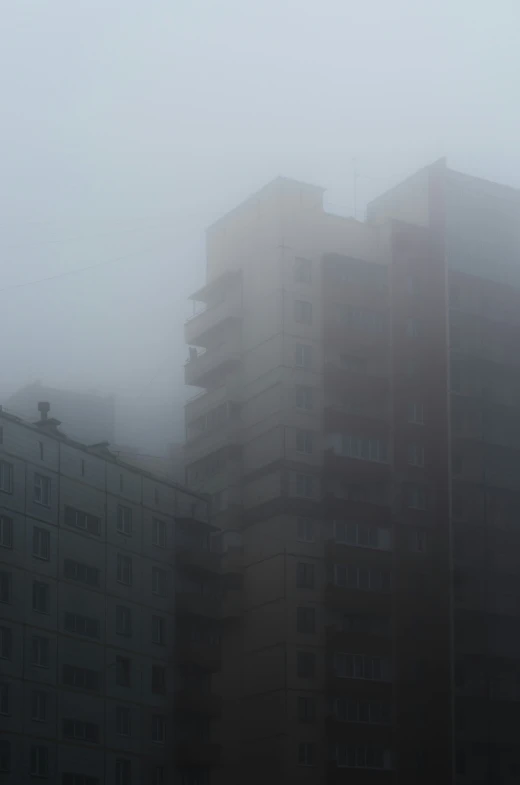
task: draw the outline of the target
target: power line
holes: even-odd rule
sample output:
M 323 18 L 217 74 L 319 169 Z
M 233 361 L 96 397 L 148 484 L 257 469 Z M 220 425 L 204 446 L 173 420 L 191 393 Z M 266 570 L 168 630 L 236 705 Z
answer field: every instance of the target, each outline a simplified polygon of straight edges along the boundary
M 22 288 L 29 286 L 46 282 L 79 273 L 99 267 L 105 266 L 139 256 L 154 250 L 154 246 L 152 246 L 135 252 L 123 255 L 110 259 L 80 268 L 63 272 L 55 275 L 22 283 L 9 285 L 0 289 L 0 292 L 18 288 Z

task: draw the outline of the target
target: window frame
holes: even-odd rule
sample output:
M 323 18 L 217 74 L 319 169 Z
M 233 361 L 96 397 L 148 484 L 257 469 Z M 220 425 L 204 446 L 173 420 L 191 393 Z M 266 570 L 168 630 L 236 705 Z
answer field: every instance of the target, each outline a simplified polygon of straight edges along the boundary
M 0 517 L 0 547 L 13 550 L 13 520 L 11 517 L 2 514 Z
M 0 462 L 0 492 L 11 494 L 13 493 L 14 477 L 14 464 L 2 459 Z
M 39 526 L 33 526 L 32 549 L 32 556 L 35 558 L 46 561 L 50 561 L 50 531 Z
M 45 475 L 38 473 L 34 473 L 33 500 L 34 503 L 47 508 L 51 508 L 51 493 L 52 487 L 51 478 Z
M 117 517 L 116 528 L 118 533 L 126 537 L 132 536 L 132 527 L 133 521 L 132 508 L 126 505 L 119 503 L 117 507 Z

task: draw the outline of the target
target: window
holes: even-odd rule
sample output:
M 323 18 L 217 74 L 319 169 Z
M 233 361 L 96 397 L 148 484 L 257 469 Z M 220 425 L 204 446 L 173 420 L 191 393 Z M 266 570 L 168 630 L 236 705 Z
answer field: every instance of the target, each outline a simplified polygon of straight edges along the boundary
M 8 493 L 12 493 L 13 489 L 13 465 L 5 461 L 0 461 L 0 491 Z
M 304 542 L 315 542 L 314 522 L 312 519 L 304 518 L 299 518 L 297 521 L 297 540 Z
M 37 503 L 48 507 L 50 506 L 51 488 L 51 482 L 49 478 L 39 474 L 35 474 L 34 483 L 33 500 Z
M 13 540 L 13 523 L 12 519 L 6 516 L 0 516 L 0 547 L 12 548 Z
M 426 495 L 426 491 L 424 487 L 419 485 L 409 485 L 407 489 L 407 506 L 410 508 L 425 510 L 427 506 Z
M 49 639 L 41 636 L 33 636 L 31 646 L 31 664 L 38 667 L 47 668 L 49 667 Z
M 300 696 L 298 699 L 298 717 L 301 722 L 314 722 L 316 717 L 315 706 L 315 699 L 311 697 L 304 697 Z
M 297 578 L 296 582 L 297 588 L 314 588 L 314 564 L 309 563 L 305 563 L 299 562 L 297 565 Z
M 161 616 L 152 615 L 152 642 L 159 645 L 165 645 L 165 623 L 164 618 L 160 617 Z
M 295 365 L 298 367 L 305 368 L 307 369 L 311 367 L 311 346 L 303 344 L 297 343 L 295 347 Z
M 116 634 L 128 637 L 131 637 L 132 631 L 131 608 L 119 605 L 116 608 Z
M 156 567 L 152 567 L 152 593 L 159 596 L 166 597 L 168 592 L 168 573 L 166 570 Z
M 46 719 L 46 710 L 47 704 L 46 700 L 47 696 L 46 693 L 40 690 L 33 690 L 31 698 L 31 718 L 33 721 L 44 722 Z
M 98 672 L 90 669 L 77 667 L 72 665 L 64 664 L 63 666 L 62 675 L 63 683 L 67 685 L 82 689 L 93 691 L 99 690 L 100 681 L 100 677 Z
M 315 609 L 308 607 L 297 607 L 297 631 L 300 633 L 315 633 Z
M 2 659 L 11 660 L 12 654 L 12 630 L 9 628 L 1 626 L 0 629 L 0 658 Z
M 158 665 L 152 665 L 152 692 L 157 693 L 165 693 L 166 689 L 166 668 Z
M 33 530 L 33 556 L 40 559 L 46 560 L 50 560 L 50 532 L 42 528 L 34 527 Z
M 131 735 L 131 712 L 130 708 L 118 706 L 116 709 L 116 732 L 118 735 L 129 736 Z
M 391 709 L 389 704 L 378 701 L 361 701 L 344 698 L 339 698 L 334 701 L 334 712 L 337 719 L 343 722 L 350 722 L 374 724 L 389 724 L 391 721 Z
M 131 785 L 131 761 L 127 759 L 116 759 L 116 785 Z
M 378 591 L 390 590 L 390 571 L 374 568 L 339 565 L 334 565 L 334 582 L 336 586 L 345 587 L 354 589 Z
M 408 406 L 408 422 L 416 424 L 424 424 L 424 408 L 422 402 L 410 402 Z
M 152 741 L 156 743 L 165 744 L 166 726 L 165 719 L 163 715 L 152 715 Z
M 390 664 L 388 660 L 384 658 L 361 655 L 353 655 L 340 652 L 334 653 L 334 672 L 337 677 L 344 678 L 362 679 L 378 681 L 390 681 Z
M 379 769 L 385 769 L 390 768 L 390 753 L 382 747 L 370 745 L 354 745 L 336 744 L 336 762 L 338 767 Z
M 98 620 L 69 612 L 66 612 L 64 618 L 64 627 L 66 631 L 93 638 L 100 638 L 100 624 Z
M 310 325 L 312 322 L 312 307 L 311 303 L 306 301 L 296 300 L 294 303 L 294 320 L 298 323 Z
M 352 522 L 334 521 L 334 534 L 336 542 L 354 546 L 386 550 L 391 550 L 391 538 L 389 529 L 372 525 Z
M 116 656 L 116 684 L 120 686 L 129 687 L 131 684 L 131 664 L 130 659 L 120 656 Z
M 131 557 L 121 554 L 117 554 L 117 581 L 123 584 L 128 585 L 132 585 L 132 561 Z
M 100 572 L 97 568 L 69 559 L 64 559 L 64 574 L 66 578 L 93 586 L 99 586 Z
M 63 773 L 62 778 L 61 785 L 100 785 L 100 781 L 98 777 L 75 773 Z
M 91 534 L 99 536 L 101 531 L 101 522 L 99 518 L 89 514 L 70 507 L 65 507 L 65 523 L 70 526 L 86 531 Z
M 35 581 L 33 582 L 32 603 L 33 610 L 42 613 L 48 614 L 50 611 L 50 586 L 46 583 Z
M 155 766 L 153 772 L 152 785 L 165 785 L 164 772 L 164 768 L 161 766 Z M 200 785 L 202 785 L 202 778 L 200 781 Z M 193 785 L 198 785 L 194 781 Z M 199 775 L 194 775 L 197 776 Z
M 9 741 L 0 740 L 0 771 L 10 771 L 11 765 L 11 746 Z
M 30 772 L 32 776 L 40 777 L 44 778 L 48 777 L 48 748 L 43 746 L 32 746 L 31 751 L 31 767 Z
M 424 467 L 424 446 L 414 443 L 408 445 L 408 464 L 419 467 Z
M 298 748 L 298 764 L 305 766 L 312 766 L 314 762 L 314 745 L 310 743 L 304 742 L 300 742 Z
M 12 599 L 12 577 L 10 572 L 4 571 L 0 571 L 0 602 L 5 603 L 11 603 Z
M 294 281 L 298 283 L 303 283 L 310 284 L 312 279 L 312 261 L 304 258 L 296 258 L 294 264 Z
M 296 495 L 300 497 L 308 498 L 312 498 L 313 494 L 313 477 L 309 475 L 301 474 L 296 474 Z
M 316 662 L 316 658 L 314 652 L 299 651 L 297 654 L 297 675 L 301 678 L 312 678 L 315 676 Z
M 0 714 L 7 715 L 9 714 L 9 685 L 5 683 L 0 683 Z
M 42 441 L 38 441 L 39 448 L 39 452 L 40 460 L 44 460 L 44 445 Z
M 295 403 L 296 407 L 300 409 L 309 411 L 313 409 L 312 396 L 312 388 L 308 386 L 302 385 L 297 385 L 295 393 Z
M 312 432 L 308 430 L 297 430 L 296 437 L 296 447 L 297 451 L 302 452 L 307 454 L 311 454 L 313 450 L 312 441 Z
M 420 327 L 420 323 L 418 319 L 412 318 L 407 318 L 407 335 L 411 338 L 415 338 L 419 337 L 421 331 Z
M 157 519 L 153 519 L 152 524 L 152 543 L 157 546 L 162 548 L 166 548 L 166 523 L 163 521 Z
M 91 743 L 98 743 L 99 739 L 99 727 L 97 724 L 75 719 L 63 719 L 63 734 L 65 738 L 84 740 Z
M 388 459 L 388 447 L 386 439 L 375 437 L 359 436 L 347 433 L 343 433 L 337 434 L 328 434 L 327 441 L 335 452 L 347 457 L 362 460 L 387 463 Z
M 425 553 L 427 550 L 427 532 L 423 530 L 419 529 L 415 529 L 410 531 L 410 540 L 411 550 L 415 552 L 421 553 Z
M 118 505 L 117 512 L 117 531 L 127 536 L 131 536 L 132 532 L 132 509 L 126 506 Z

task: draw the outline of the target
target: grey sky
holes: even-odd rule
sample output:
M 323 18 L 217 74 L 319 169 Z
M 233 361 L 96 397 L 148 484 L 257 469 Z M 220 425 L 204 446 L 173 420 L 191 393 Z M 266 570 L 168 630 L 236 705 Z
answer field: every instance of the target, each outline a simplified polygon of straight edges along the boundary
M 181 368 L 186 353 L 181 336 L 187 295 L 201 284 L 204 271 L 204 227 L 278 173 L 326 186 L 326 203 L 348 214 L 352 209 L 352 158 L 358 159 L 360 205 L 420 167 L 445 154 L 451 167 L 520 187 L 519 109 L 520 59 L 517 38 L 520 8 L 515 0 L 500 0 L 493 8 L 482 0 L 422 2 L 415 0 L 372 1 L 244 0 L 18 0 L 2 3 L 0 31 L 2 176 L 0 182 L 0 312 L 10 334 L 0 342 L 0 399 L 25 382 L 38 378 L 47 383 L 118 392 L 131 405 L 166 412 L 184 399 Z M 4 288 L 122 256 L 127 258 L 93 270 L 24 288 Z M 161 441 L 161 433 L 147 442 L 150 450 Z

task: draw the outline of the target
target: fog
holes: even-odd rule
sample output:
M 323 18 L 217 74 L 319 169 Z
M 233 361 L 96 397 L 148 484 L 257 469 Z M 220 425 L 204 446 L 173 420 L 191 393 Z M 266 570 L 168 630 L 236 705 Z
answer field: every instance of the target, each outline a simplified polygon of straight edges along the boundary
M 518 27 L 520 8 L 514 1 L 499 0 L 493 12 L 484 0 L 420 3 L 414 0 L 364 2 L 290 0 L 151 0 L 18 0 L 2 3 L 0 32 L 2 94 L 0 212 L 1 283 L 0 402 L 22 385 L 40 378 L 45 384 L 116 394 L 124 407 L 127 437 L 147 451 L 161 452 L 169 440 L 182 438 L 182 404 L 191 391 L 183 387 L 182 367 L 187 353 L 181 327 L 188 311 L 187 296 L 204 282 L 204 227 L 279 173 L 324 186 L 327 208 L 353 215 L 353 168 L 358 172 L 356 215 L 362 219 L 366 202 L 415 170 L 445 155 L 452 168 L 520 187 Z

